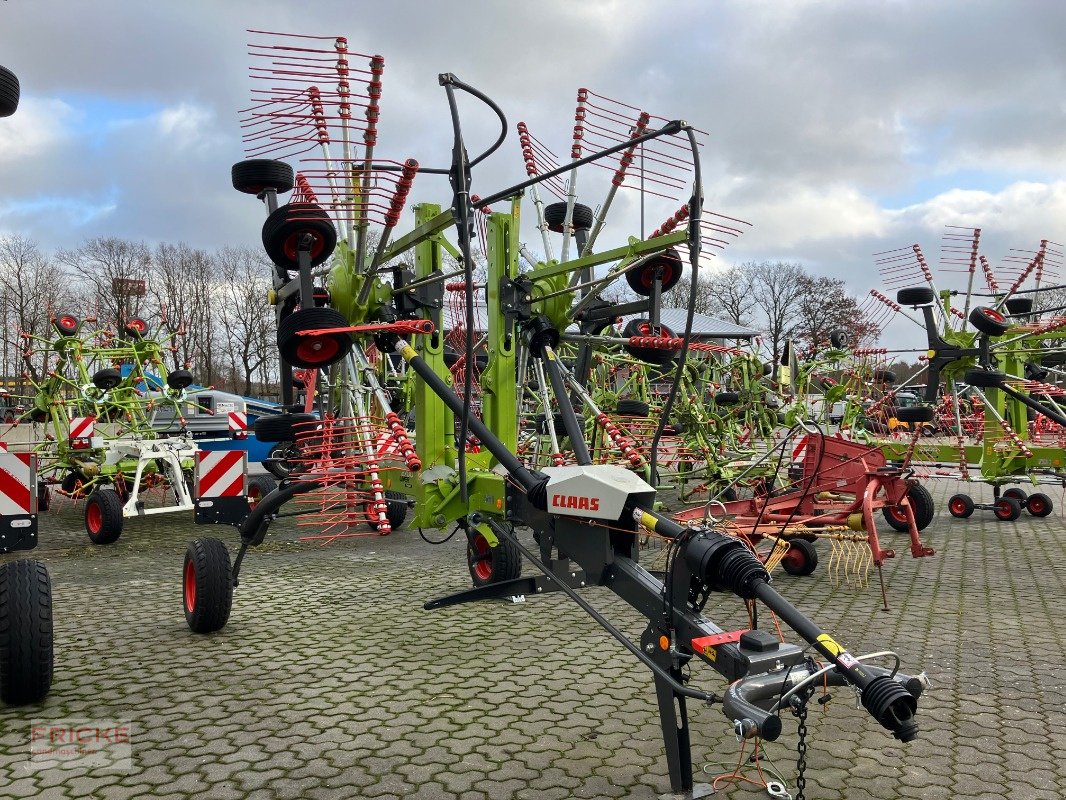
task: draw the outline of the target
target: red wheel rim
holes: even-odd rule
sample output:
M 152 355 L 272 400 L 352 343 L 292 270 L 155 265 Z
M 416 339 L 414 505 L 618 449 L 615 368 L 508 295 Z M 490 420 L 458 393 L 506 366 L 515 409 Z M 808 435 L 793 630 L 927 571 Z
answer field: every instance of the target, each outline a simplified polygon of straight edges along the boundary
M 143 333 L 147 327 L 146 323 L 141 318 L 134 318 L 127 323 L 127 328 L 138 333 Z
M 305 233 L 311 234 L 313 238 L 310 250 L 310 256 L 312 260 L 316 259 L 322 252 L 324 245 L 324 239 L 315 231 L 308 230 L 294 233 L 285 239 L 283 246 L 283 250 L 287 258 L 294 262 L 298 262 L 299 242 Z
M 262 496 L 262 493 L 259 486 L 254 484 L 249 486 L 247 493 L 249 508 L 254 508 L 258 503 Z
M 794 570 L 798 571 L 802 569 L 806 562 L 805 556 L 799 548 L 790 546 L 782 560 L 787 565 Z
M 902 506 L 898 506 L 890 508 L 889 513 L 896 521 L 903 523 L 907 523 L 907 516 Z
M 90 533 L 97 534 L 102 530 L 103 516 L 102 511 L 99 505 L 96 501 L 90 501 L 86 507 L 86 525 Z
M 478 533 L 474 538 L 471 546 L 473 551 L 473 569 L 476 576 L 480 581 L 487 581 L 491 579 L 493 572 L 491 561 L 492 558 L 491 549 L 487 540 L 482 534 Z
M 1029 500 L 1028 507 L 1029 512 L 1034 515 L 1038 515 L 1044 511 L 1045 505 L 1043 501 L 1039 498 L 1033 498 Z
M 986 317 L 998 322 L 1005 322 L 1005 317 L 997 311 L 993 309 L 987 308 L 983 310 Z
M 996 505 L 996 510 L 1001 516 L 1006 517 L 1010 516 L 1012 512 L 1011 506 L 1008 500 L 1000 500 Z
M 60 326 L 65 329 L 71 330 L 77 326 L 77 320 L 73 316 L 65 315 L 60 318 Z
M 641 276 L 641 282 L 644 287 L 650 289 L 654 283 L 656 268 L 652 267 L 642 271 Z M 662 271 L 661 283 L 664 287 L 671 282 L 674 272 L 672 265 L 664 265 Z
M 959 499 L 955 499 L 950 502 L 950 510 L 957 514 L 961 514 L 966 512 L 966 506 L 965 502 Z
M 340 349 L 340 344 L 336 337 L 330 336 L 310 336 L 302 338 L 296 349 L 296 355 L 298 359 L 307 364 L 316 364 L 328 362 L 334 358 Z
M 185 563 L 183 586 L 183 590 L 185 609 L 190 612 L 194 611 L 196 598 L 196 578 L 194 562 L 190 560 Z

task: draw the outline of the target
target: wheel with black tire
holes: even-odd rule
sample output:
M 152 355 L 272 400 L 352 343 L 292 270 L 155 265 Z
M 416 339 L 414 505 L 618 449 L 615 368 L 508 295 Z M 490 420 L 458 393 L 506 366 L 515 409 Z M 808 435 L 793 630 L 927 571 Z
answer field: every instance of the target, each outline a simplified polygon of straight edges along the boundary
M 264 468 L 279 481 L 286 480 L 294 469 L 298 468 L 300 451 L 293 441 L 284 441 L 276 444 L 269 450 L 268 457 L 263 463 Z
M 82 476 L 75 472 L 68 472 L 61 481 L 60 487 L 67 495 L 78 500 L 85 495 L 83 490 L 84 482 Z
M 924 530 L 932 521 L 935 515 L 935 501 L 927 488 L 919 484 L 914 484 L 907 490 L 907 496 L 915 521 L 916 528 L 920 531 Z M 909 528 L 905 512 L 902 506 L 885 506 L 883 510 L 883 516 L 890 527 L 899 532 L 908 532 Z
M 567 202 L 557 202 L 544 206 L 544 218 L 549 230 L 558 233 L 562 233 L 566 214 Z M 579 203 L 574 203 L 572 215 L 572 225 L 575 230 L 590 230 L 594 221 L 593 211 L 589 206 Z
M 311 426 L 307 423 L 313 422 L 317 419 L 313 414 L 303 413 L 286 413 L 259 417 L 254 420 L 252 428 L 256 439 L 263 442 L 293 442 L 300 433 L 310 430 Z
M 656 333 L 649 319 L 632 319 L 623 327 L 622 334 L 623 338 L 640 337 L 653 337 L 676 338 L 672 330 L 665 325 L 659 324 Z M 624 349 L 632 356 L 647 363 L 662 365 L 672 362 L 675 356 L 675 351 L 654 347 L 625 344 Z
M 1002 492 L 1002 496 L 1007 497 L 1011 497 L 1015 499 L 1024 507 L 1028 497 L 1028 493 L 1019 487 L 1011 487 Z
M 78 317 L 72 314 L 60 314 L 53 320 L 53 324 L 58 332 L 65 337 L 74 336 L 77 332 L 81 323 Z
M 817 551 L 813 543 L 800 538 L 790 538 L 788 541 L 789 547 L 781 562 L 782 566 L 787 574 L 795 576 L 810 576 L 816 568 L 818 563 Z
M 1050 497 L 1043 493 L 1034 493 L 1028 497 L 1025 503 L 1025 507 L 1031 516 L 1038 517 L 1045 517 L 1051 514 L 1053 510 L 1053 503 Z
M 1006 378 L 1006 374 L 1000 371 L 979 369 L 971 369 L 966 371 L 963 377 L 963 381 L 968 385 L 980 388 L 997 388 L 1002 385 Z
M 996 337 L 1003 335 L 1009 329 L 1010 324 L 1002 313 L 993 308 L 980 306 L 972 309 L 969 315 L 969 321 L 979 331 L 989 336 Z
M 262 228 L 262 241 L 267 254 L 276 265 L 291 271 L 299 270 L 299 251 L 301 240 L 306 233 L 311 237 L 309 254 L 311 267 L 318 266 L 330 258 L 337 243 L 336 229 L 329 213 L 315 203 L 299 202 L 281 206 L 268 216 Z
M 948 510 L 952 517 L 964 519 L 970 517 L 973 513 L 975 507 L 972 499 L 969 495 L 963 494 L 957 494 L 948 499 Z
M 762 365 L 762 373 L 764 377 L 768 377 L 773 375 L 775 371 L 775 366 L 772 362 L 768 362 Z
M 192 384 L 194 380 L 192 373 L 187 370 L 180 369 L 170 372 L 167 376 L 166 382 L 169 388 L 173 390 L 178 391 L 188 388 Z
M 491 547 L 484 534 L 475 529 L 472 533 L 468 533 L 467 557 L 468 565 L 474 586 L 481 586 L 516 579 L 521 575 L 521 553 L 515 545 L 508 540 L 500 538 L 495 547 Z
M 1013 521 L 1018 519 L 1021 514 L 1021 504 L 1014 498 L 1001 496 L 995 503 L 993 512 L 997 519 L 1004 521 Z
M 642 401 L 629 399 L 619 399 L 616 408 L 618 416 L 636 417 L 645 418 L 649 416 L 650 412 L 650 406 L 646 403 Z
M 830 345 L 836 349 L 844 349 L 850 346 L 850 341 L 851 337 L 847 331 L 839 329 L 832 331 L 829 336 Z
M 122 381 L 121 373 L 118 369 L 112 368 L 104 368 L 95 372 L 92 377 L 92 384 L 102 391 L 109 391 L 117 387 Z
M 49 486 L 42 480 L 37 480 L 37 507 L 39 512 L 45 512 L 49 510 L 51 503 L 51 492 Z
M 249 508 L 253 508 L 267 495 L 274 491 L 277 487 L 277 483 L 272 477 L 265 475 L 253 475 L 248 477 L 247 482 L 247 496 L 249 504 Z
M 897 376 L 892 370 L 881 368 L 873 370 L 872 378 L 873 382 L 883 384 L 892 384 L 896 382 Z
M 680 257 L 677 251 L 671 247 L 653 256 L 634 269 L 629 270 L 625 274 L 626 282 L 636 294 L 643 297 L 651 296 L 656 274 L 660 276 L 662 292 L 666 292 L 675 286 L 681 278 L 682 272 L 682 266 Z
M 49 413 L 42 409 L 34 408 L 29 413 L 29 418 L 32 423 L 43 423 L 49 420 Z
M 398 530 L 405 520 L 408 512 L 408 504 L 406 495 L 392 491 L 385 491 L 386 515 L 390 528 L 394 531 Z M 379 526 L 377 521 L 368 511 L 369 521 L 369 526 L 374 530 L 378 530 Z
M 1022 316 L 1032 313 L 1033 307 L 1033 299 L 1030 297 L 1012 297 L 1007 299 L 1004 305 L 1009 315 L 1014 316 Z
M 141 339 L 148 330 L 148 326 L 145 320 L 139 317 L 132 317 L 124 323 L 123 332 L 129 337 L 133 339 Z
M 231 168 L 231 179 L 233 188 L 240 192 L 253 195 L 258 195 L 267 190 L 273 190 L 279 193 L 290 192 L 294 186 L 294 172 L 291 166 L 284 162 L 272 159 L 248 159 L 234 164 Z
M 900 305 L 911 306 L 920 306 L 927 305 L 935 301 L 936 295 L 934 291 L 928 287 L 913 287 L 909 288 L 904 288 L 897 291 L 896 300 Z
M 352 349 L 353 341 L 350 333 L 342 332 L 303 335 L 302 331 L 349 327 L 349 323 L 342 313 L 332 308 L 308 308 L 298 310 L 281 321 L 277 333 L 277 341 L 282 358 L 291 365 L 304 368 L 323 368 L 344 359 Z
M 935 410 L 932 406 L 922 405 L 899 408 L 895 410 L 895 416 L 897 420 L 911 424 L 916 423 L 928 423 L 933 421 L 935 414 Z
M 123 502 L 117 491 L 111 488 L 100 488 L 93 492 L 87 500 L 84 513 L 85 525 L 88 536 L 93 543 L 102 545 L 115 542 L 121 535 L 124 522 L 122 512 Z
M 740 400 L 740 396 L 739 392 L 730 392 L 720 392 L 714 395 L 712 399 L 716 406 L 729 406 L 738 404 Z
M 224 627 L 231 611 L 233 589 L 230 558 L 224 543 L 217 538 L 201 538 L 191 542 L 186 551 L 183 569 L 183 603 L 187 624 L 194 633 L 207 633 L 217 631 Z
M 0 66 L 0 117 L 6 117 L 12 115 L 16 110 L 18 106 L 20 97 L 20 85 L 17 77 L 9 70 L 4 67 Z
M 34 559 L 20 559 L 0 565 L 0 701 L 9 705 L 24 705 L 41 701 L 46 697 L 51 687 L 54 665 L 52 597 L 50 577 L 44 564 Z

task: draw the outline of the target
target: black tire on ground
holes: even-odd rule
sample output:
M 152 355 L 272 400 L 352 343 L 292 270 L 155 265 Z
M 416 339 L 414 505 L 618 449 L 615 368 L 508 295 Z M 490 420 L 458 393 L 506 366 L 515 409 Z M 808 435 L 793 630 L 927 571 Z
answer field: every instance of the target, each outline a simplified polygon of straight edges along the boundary
M 736 405 L 740 400 L 740 394 L 737 392 L 719 392 L 712 397 L 713 401 L 716 406 L 727 406 Z
M 16 110 L 18 106 L 20 97 L 20 85 L 17 77 L 9 70 L 4 67 L 0 66 L 0 118 L 12 115 Z
M 968 385 L 980 388 L 996 388 L 1000 386 L 1006 378 L 1006 374 L 1002 372 L 992 370 L 976 369 L 970 369 L 965 372 L 963 381 Z
M 0 702 L 11 705 L 22 705 L 39 702 L 45 698 L 51 686 L 53 673 L 53 631 L 51 586 L 48 572 L 44 564 L 34 559 L 20 559 L 0 565 Z
M 932 406 L 922 405 L 916 405 L 918 406 L 906 407 L 896 409 L 895 416 L 900 422 L 913 423 L 927 423 L 933 421 L 935 414 L 935 410 Z
M 392 491 L 385 491 L 386 511 L 386 516 L 390 526 L 393 531 L 398 530 L 405 520 L 408 512 L 408 507 L 407 498 L 404 494 Z M 378 523 L 374 520 L 370 520 L 369 524 L 372 529 L 378 530 Z
M 1002 496 L 1011 497 L 1017 500 L 1024 508 L 1028 497 L 1028 493 L 1019 487 L 1011 487 L 1002 492 Z
M 57 316 L 53 321 L 54 326 L 60 334 L 66 337 L 72 336 L 76 334 L 80 325 L 80 321 L 78 317 L 72 314 L 65 313 Z
M 1014 498 L 1001 496 L 996 502 L 993 512 L 997 519 L 1001 521 L 1015 521 L 1021 516 L 1021 504 Z
M 42 480 L 37 480 L 37 504 L 38 512 L 45 512 L 49 510 L 51 502 L 51 494 L 49 486 Z
M 299 247 L 302 236 L 306 233 L 312 236 L 310 251 L 310 267 L 317 266 L 330 258 L 337 243 L 336 229 L 330 215 L 317 204 L 302 202 L 282 205 L 268 216 L 262 228 L 262 241 L 267 254 L 276 265 L 291 271 L 299 270 Z
M 625 344 L 624 348 L 631 356 L 651 364 L 665 365 L 671 362 L 676 355 L 675 351 L 652 347 L 644 347 Z M 622 337 L 645 337 L 653 335 L 650 320 L 646 319 L 631 319 L 622 330 Z M 664 325 L 659 325 L 660 336 L 670 338 L 676 338 L 674 332 Z
M 1009 329 L 1010 324 L 1002 313 L 990 307 L 976 307 L 970 311 L 969 320 L 978 331 L 994 337 L 1003 335 Z
M 891 384 L 896 382 L 897 378 L 896 374 L 892 371 L 888 369 L 878 368 L 873 371 L 872 379 L 874 383 Z
M 258 441 L 266 442 L 293 442 L 299 433 L 309 430 L 310 426 L 306 424 L 315 421 L 316 417 L 312 414 L 304 413 L 287 413 L 281 414 L 257 417 L 253 424 L 253 431 Z
M 872 419 L 865 417 L 861 421 L 862 428 L 869 433 L 881 435 L 886 435 L 891 433 L 889 426 L 880 420 Z
M 293 441 L 283 441 L 277 443 L 270 449 L 267 460 L 263 462 L 264 468 L 279 481 L 286 480 L 294 469 L 298 467 L 296 460 L 300 457 L 300 451 Z
M 548 229 L 557 233 L 562 233 L 566 212 L 567 202 L 558 202 L 544 206 L 544 216 Z M 592 209 L 586 205 L 579 203 L 574 203 L 572 217 L 572 224 L 575 230 L 590 230 L 594 221 L 594 214 Z
M 298 310 L 281 321 L 277 333 L 277 341 L 282 358 L 291 365 L 304 368 L 323 368 L 344 359 L 352 349 L 353 341 L 350 333 L 329 333 L 312 336 L 300 335 L 300 331 L 347 327 L 349 323 L 342 313 L 332 308 L 309 308 Z
M 249 503 L 249 507 L 253 507 L 264 497 L 277 489 L 277 483 L 272 477 L 265 475 L 253 475 L 248 477 L 247 482 L 247 496 Z
M 92 384 L 102 391 L 108 391 L 117 387 L 122 381 L 121 373 L 118 369 L 112 368 L 105 368 L 97 371 L 92 377 Z
M 910 503 L 916 526 L 919 531 L 924 530 L 932 521 L 935 515 L 935 501 L 927 488 L 920 484 L 914 484 L 907 490 L 907 497 Z M 910 530 L 905 515 L 901 506 L 885 506 L 883 510 L 883 516 L 890 527 L 899 532 L 906 532 Z
M 514 579 L 521 576 L 521 552 L 509 540 L 500 539 L 496 547 L 491 547 L 483 534 L 475 529 L 472 533 L 468 533 L 467 557 L 469 570 L 475 587 Z
M 123 325 L 123 332 L 132 339 L 141 339 L 148 330 L 148 325 L 144 319 L 139 317 L 132 317 Z
M 187 388 L 192 384 L 194 379 L 192 373 L 187 370 L 180 369 L 169 373 L 166 380 L 168 387 L 177 391 Z
M 956 518 L 968 518 L 973 514 L 974 508 L 974 503 L 971 497 L 965 494 L 957 494 L 949 498 L 948 505 L 949 514 Z
M 900 305 L 911 306 L 920 306 L 930 304 L 936 300 L 936 294 L 930 287 L 913 287 L 901 289 L 897 291 L 896 300 Z
M 625 273 L 626 280 L 631 289 L 639 296 L 647 297 L 651 295 L 656 273 L 661 270 L 661 291 L 666 292 L 675 286 L 682 276 L 682 263 L 678 253 L 674 248 L 669 248 L 650 258 L 637 268 L 630 270 Z
M 117 491 L 111 488 L 100 488 L 93 492 L 87 500 L 84 513 L 86 531 L 91 541 L 95 544 L 109 544 L 115 542 L 121 535 L 123 526 L 122 501 Z
M 1007 299 L 1004 305 L 1009 315 L 1016 316 L 1026 315 L 1031 313 L 1033 309 L 1033 299 L 1030 297 L 1012 297 Z
M 781 562 L 782 566 L 787 574 L 795 576 L 807 576 L 812 574 L 816 568 L 818 563 L 817 551 L 813 543 L 796 537 L 788 539 L 789 548 Z
M 242 193 L 257 195 L 268 189 L 272 189 L 279 193 L 284 193 L 292 190 L 294 185 L 294 173 L 292 167 L 284 162 L 272 159 L 248 159 L 234 164 L 231 169 L 231 179 L 233 188 Z
M 617 412 L 618 416 L 638 417 L 644 418 L 649 416 L 650 412 L 650 406 L 646 403 L 642 401 L 629 399 L 620 399 L 617 403 Z
M 844 349 L 850 346 L 850 336 L 848 331 L 838 329 L 831 332 L 829 336 L 829 340 L 832 347 L 836 349 Z
M 229 554 L 223 542 L 215 538 L 204 538 L 191 541 L 185 555 L 183 570 L 183 605 L 188 626 L 195 633 L 209 633 L 219 630 L 226 625 L 231 610 L 233 589 Z
M 77 497 L 83 496 L 83 492 L 82 488 L 84 484 L 82 476 L 75 472 L 69 472 L 64 477 L 59 487 L 69 495 Z
M 1051 514 L 1053 510 L 1053 503 L 1051 499 L 1048 495 L 1041 493 L 1034 493 L 1027 498 L 1025 506 L 1029 513 L 1035 517 L 1045 517 Z

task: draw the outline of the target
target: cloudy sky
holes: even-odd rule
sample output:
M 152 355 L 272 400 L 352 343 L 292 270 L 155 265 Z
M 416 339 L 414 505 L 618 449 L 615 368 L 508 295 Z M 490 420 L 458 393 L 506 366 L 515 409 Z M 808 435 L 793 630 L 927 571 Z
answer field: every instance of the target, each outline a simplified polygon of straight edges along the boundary
M 777 259 L 800 261 L 815 272 L 847 278 L 856 294 L 879 284 L 871 254 L 920 242 L 935 265 L 945 224 L 982 227 L 984 251 L 995 265 L 1013 248 L 1033 249 L 1041 238 L 1064 241 L 1066 218 L 1066 3 L 1031 0 L 828 2 L 816 0 L 709 0 L 645 2 L 634 0 L 541 0 L 535 3 L 470 0 L 461 3 L 249 0 L 154 2 L 126 0 L 0 0 L 0 62 L 20 76 L 23 95 L 18 113 L 0 122 L 0 233 L 21 232 L 49 248 L 76 245 L 90 235 L 184 242 L 203 248 L 258 242 L 263 215 L 256 202 L 229 187 L 229 166 L 244 156 L 236 112 L 249 104 L 247 28 L 348 37 L 351 50 L 386 56 L 380 150 L 388 158 L 417 157 L 422 164 L 446 165 L 451 142 L 445 97 L 435 77 L 446 70 L 481 88 L 502 106 L 512 127 L 510 141 L 475 174 L 474 190 L 484 194 L 524 177 L 513 126 L 520 119 L 558 152 L 565 153 L 579 85 L 669 118 L 684 118 L 707 132 L 703 160 L 708 206 L 754 225 L 720 257 L 726 261 Z M 463 125 L 472 151 L 494 136 L 491 116 L 467 102 Z M 425 177 L 412 196 L 448 204 L 446 183 Z M 612 231 L 624 236 L 630 201 Z M 591 206 L 602 198 L 581 196 Z

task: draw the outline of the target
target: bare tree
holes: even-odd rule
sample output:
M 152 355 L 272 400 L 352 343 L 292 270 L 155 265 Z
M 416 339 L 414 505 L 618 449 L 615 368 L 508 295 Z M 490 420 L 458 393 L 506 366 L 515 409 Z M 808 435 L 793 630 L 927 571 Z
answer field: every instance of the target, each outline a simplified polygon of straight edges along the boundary
M 148 280 L 151 263 L 151 253 L 143 242 L 133 242 L 116 238 L 95 238 L 87 241 L 75 251 L 57 251 L 56 260 L 70 268 L 75 278 L 80 279 L 87 294 L 87 308 L 96 308 L 102 323 L 113 322 L 120 327 L 130 316 L 140 315 L 145 304 L 145 297 L 134 294 L 123 288 L 124 282 Z
M 720 271 L 701 272 L 698 277 L 696 293 L 695 312 L 745 326 L 752 325 L 751 315 L 755 307 L 752 291 L 752 278 L 749 264 L 730 266 Z M 675 308 L 688 308 L 691 291 L 690 277 L 685 276 L 676 286 L 663 296 L 663 305 Z
M 768 342 L 774 363 L 778 363 L 787 340 L 800 317 L 799 302 L 803 292 L 802 280 L 807 274 L 802 265 L 794 262 L 749 262 L 740 266 L 751 276 L 750 289 L 755 309 L 760 315 L 767 331 Z
M 251 395 L 257 373 L 261 384 L 272 379 L 277 358 L 276 329 L 274 311 L 264 300 L 270 285 L 269 277 L 272 267 L 259 251 L 248 248 L 225 248 L 216 254 L 217 274 L 220 282 L 216 284 L 214 295 L 216 315 L 221 324 L 224 335 L 222 347 L 228 362 L 234 389 L 246 395 Z
M 159 313 L 162 325 L 173 337 L 172 359 L 174 368 L 184 367 L 193 369 L 198 380 L 210 386 L 215 380 L 216 351 L 218 336 L 215 309 L 212 303 L 213 285 L 216 281 L 216 260 L 204 251 L 191 248 L 183 242 L 176 245 L 161 243 L 156 248 L 152 264 L 150 292 Z
M 875 338 L 880 330 L 860 310 L 859 302 L 847 292 L 845 280 L 805 274 L 799 278 L 800 292 L 796 302 L 796 321 L 791 330 L 791 335 L 805 352 L 812 353 L 829 345 L 830 335 L 835 330 L 845 331 L 853 343 Z

